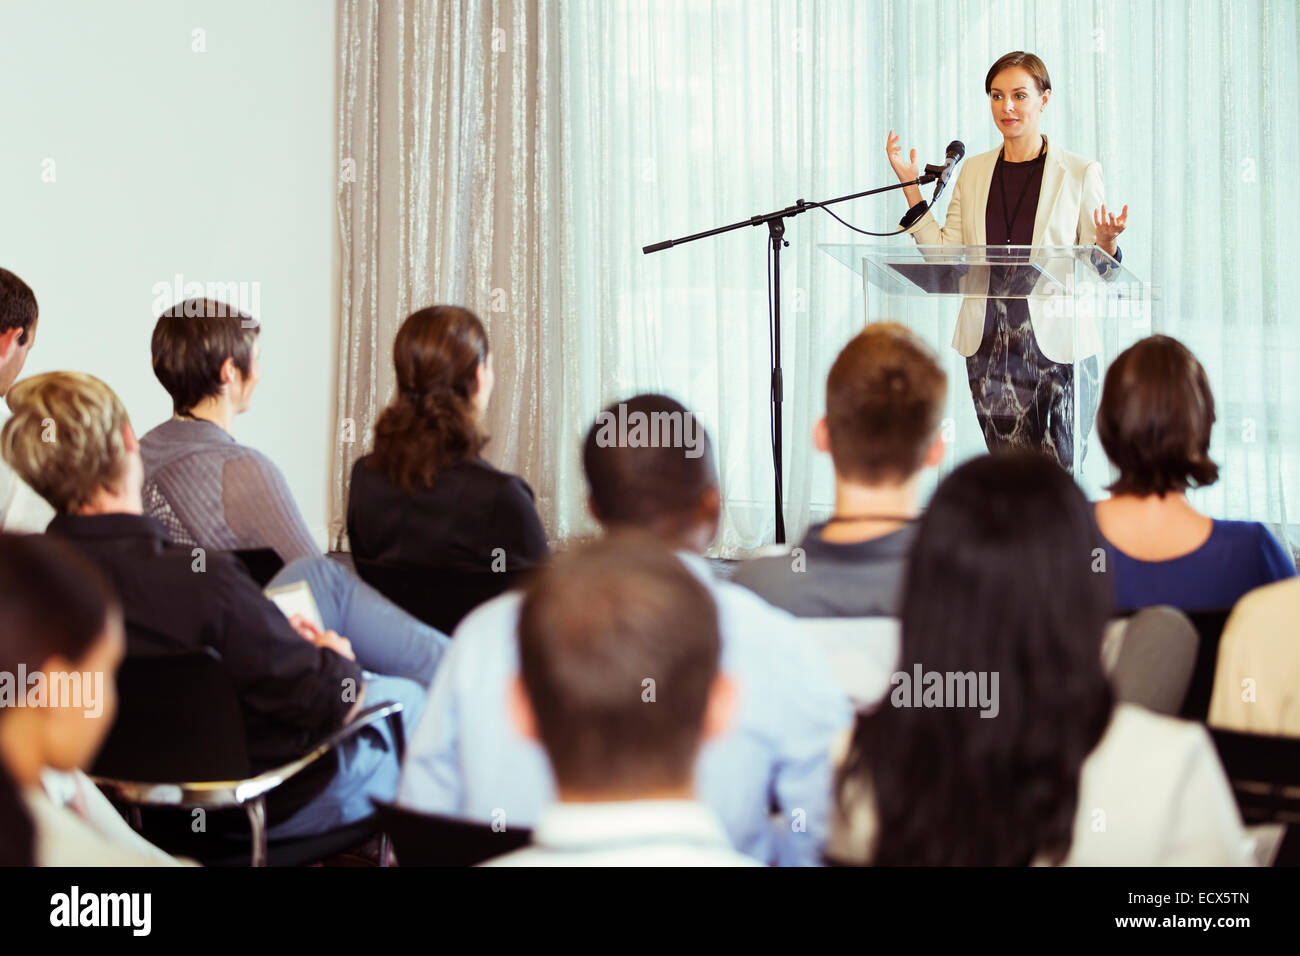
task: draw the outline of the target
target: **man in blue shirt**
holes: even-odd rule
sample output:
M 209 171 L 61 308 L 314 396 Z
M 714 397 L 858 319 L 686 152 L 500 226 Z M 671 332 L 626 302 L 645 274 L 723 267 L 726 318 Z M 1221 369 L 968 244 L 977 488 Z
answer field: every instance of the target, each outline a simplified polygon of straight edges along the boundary
M 765 863 L 812 866 L 820 861 L 828 825 L 832 770 L 828 753 L 834 738 L 851 726 L 852 708 L 813 644 L 800 639 L 797 620 L 738 585 L 715 579 L 702 555 L 716 534 L 722 504 L 709 441 L 685 407 L 661 395 L 642 395 L 603 412 L 587 436 L 583 456 L 592 512 L 606 531 L 633 529 L 649 533 L 675 550 L 685 565 L 708 587 L 717 604 L 722 642 L 721 669 L 738 687 L 737 711 L 731 731 L 705 745 L 696 767 L 696 787 L 701 800 L 716 812 L 735 848 Z M 410 742 L 399 789 L 399 802 L 413 809 L 473 819 L 505 828 L 532 826 L 554 797 L 554 782 L 543 749 L 516 731 L 508 703 L 518 669 L 517 626 L 521 596 L 512 591 L 478 608 L 462 622 L 436 673 L 424 713 Z M 638 689 L 649 706 L 656 691 L 652 680 Z M 614 418 L 631 428 L 606 428 Z

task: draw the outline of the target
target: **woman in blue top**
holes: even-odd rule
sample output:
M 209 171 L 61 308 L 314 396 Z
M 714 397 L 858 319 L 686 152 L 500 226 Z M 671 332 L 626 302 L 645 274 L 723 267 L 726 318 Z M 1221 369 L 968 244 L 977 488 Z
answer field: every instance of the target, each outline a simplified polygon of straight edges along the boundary
M 1106 569 L 1113 577 L 1117 609 L 1128 609 L 1165 604 L 1188 610 L 1231 608 L 1246 591 L 1297 574 L 1290 552 L 1259 522 L 1214 520 L 1197 512 L 1187 500 L 1185 490 L 1211 484 L 1218 479 L 1218 467 L 1209 457 L 1210 432 L 1215 419 L 1214 400 L 1204 368 L 1180 341 L 1157 334 L 1138 341 L 1115 360 L 1106 374 L 1097 422 L 1100 442 L 1120 476 L 1109 488 L 1113 496 L 1095 505 L 1096 520 L 1106 542 Z

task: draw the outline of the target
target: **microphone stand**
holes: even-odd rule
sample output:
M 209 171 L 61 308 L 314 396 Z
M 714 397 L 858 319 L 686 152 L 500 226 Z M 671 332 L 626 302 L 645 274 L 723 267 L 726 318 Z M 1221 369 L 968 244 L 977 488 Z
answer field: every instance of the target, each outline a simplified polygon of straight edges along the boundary
M 643 247 L 643 254 L 651 254 L 679 245 L 746 227 L 767 225 L 772 257 L 772 291 L 770 337 L 772 364 L 770 371 L 770 409 L 772 425 L 772 448 L 774 468 L 775 518 L 775 541 L 779 544 L 786 543 L 783 507 L 783 467 L 782 434 L 783 384 L 781 361 L 781 322 L 780 257 L 781 247 L 790 244 L 784 239 L 785 220 L 811 210 L 914 185 L 922 186 L 941 178 L 944 167 L 927 165 L 924 174 L 916 179 L 822 201 L 810 202 L 800 199 L 790 206 L 680 238 L 661 241 Z M 908 228 L 934 203 L 943 187 L 942 181 L 930 202 L 914 217 L 909 214 Z

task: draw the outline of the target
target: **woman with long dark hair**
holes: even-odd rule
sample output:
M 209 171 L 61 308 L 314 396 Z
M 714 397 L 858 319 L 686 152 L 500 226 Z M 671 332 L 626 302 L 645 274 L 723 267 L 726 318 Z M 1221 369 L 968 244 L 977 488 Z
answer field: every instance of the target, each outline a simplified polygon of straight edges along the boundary
M 891 693 L 874 712 L 860 716 L 838 778 L 838 813 L 827 855 L 837 860 L 884 865 L 953 865 L 1247 863 L 1249 848 L 1226 780 L 1205 728 L 1115 702 L 1102 669 L 1101 642 L 1111 603 L 1108 576 L 1093 571 L 1100 545 L 1086 499 L 1070 477 L 1044 456 L 1006 453 L 974 459 L 953 471 L 937 489 L 920 524 L 908 565 L 902 603 L 901 656 Z
M 548 556 L 546 536 L 536 510 L 532 490 L 522 478 L 497 470 L 480 456 L 487 441 L 483 423 L 494 380 L 486 332 L 480 320 L 468 309 L 444 305 L 420 309 L 406 318 L 393 343 L 397 393 L 376 422 L 373 451 L 354 465 L 348 503 L 348 532 L 354 556 L 404 567 L 479 572 L 524 570 Z

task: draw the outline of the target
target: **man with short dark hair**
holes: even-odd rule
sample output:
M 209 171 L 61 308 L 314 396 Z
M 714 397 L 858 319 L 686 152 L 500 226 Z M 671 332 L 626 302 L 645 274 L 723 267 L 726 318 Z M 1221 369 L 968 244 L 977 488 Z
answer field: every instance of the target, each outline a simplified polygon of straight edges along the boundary
M 641 531 L 675 552 L 678 560 L 709 590 L 717 607 L 722 638 L 722 671 L 737 684 L 739 704 L 733 727 L 703 748 L 696 766 L 697 794 L 719 815 L 735 849 L 762 862 L 817 864 L 828 827 L 831 774 L 828 750 L 835 737 L 851 725 L 852 709 L 816 650 L 796 633 L 797 621 L 747 590 L 714 578 L 702 554 L 716 534 L 722 502 L 708 436 L 687 409 L 663 395 L 641 395 L 605 410 L 588 432 L 583 454 L 593 515 L 608 532 Z M 511 826 L 534 824 L 551 798 L 554 783 L 544 752 L 515 731 L 505 703 L 519 666 L 516 638 L 521 596 L 512 591 L 476 609 L 461 623 L 434 679 L 424 716 L 412 737 L 399 791 L 399 801 L 411 808 Z M 653 700 L 660 690 L 650 685 L 644 690 Z
M 789 554 L 758 557 L 742 564 L 732 580 L 800 617 L 897 616 L 899 590 L 918 505 L 918 487 L 923 469 L 941 463 L 945 446 L 938 431 L 946 397 L 946 376 L 929 348 L 902 326 L 894 323 L 873 323 L 846 345 L 831 368 L 827 381 L 826 414 L 814 427 L 814 446 L 833 457 L 836 487 L 835 511 L 830 521 L 810 527 L 802 541 Z
M 734 701 L 734 688 L 719 669 L 721 642 L 715 605 L 706 587 L 670 552 L 653 539 L 617 533 L 558 557 L 534 576 L 523 596 L 519 625 L 520 674 L 511 697 L 515 720 L 524 736 L 541 741 L 554 772 L 558 798 L 540 817 L 530 847 L 490 862 L 499 866 L 747 866 L 758 862 L 735 852 L 715 812 L 694 798 L 694 764 L 703 741 L 726 730 Z
M 21 372 L 35 338 L 38 315 L 37 300 L 31 288 L 13 272 L 0 268 L 0 399 L 5 396 Z M 7 465 L 0 461 L 0 530 L 21 533 L 43 532 L 55 513 L 47 503 L 15 475 Z M 8 415 L 6 407 L 0 402 L 0 427 Z

